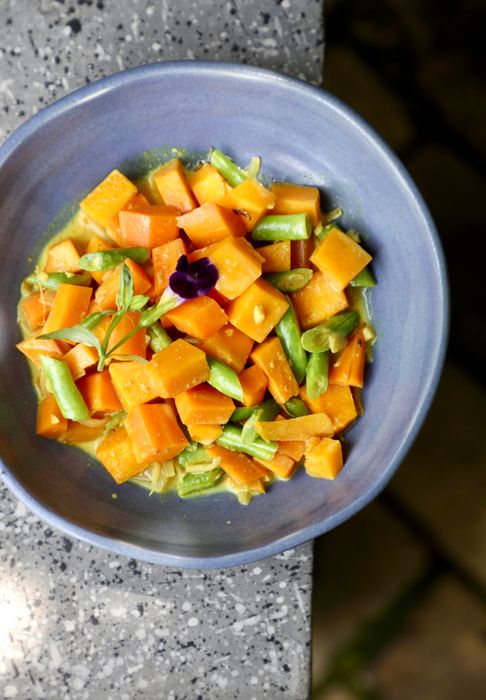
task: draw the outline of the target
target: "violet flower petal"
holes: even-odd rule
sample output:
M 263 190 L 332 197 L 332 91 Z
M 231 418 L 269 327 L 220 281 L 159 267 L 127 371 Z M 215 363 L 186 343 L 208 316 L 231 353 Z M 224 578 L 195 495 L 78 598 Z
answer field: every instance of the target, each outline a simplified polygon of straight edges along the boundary
M 177 262 L 176 271 L 172 273 L 169 279 L 169 286 L 172 291 L 183 299 L 190 299 L 200 296 L 206 295 L 215 285 L 219 277 L 218 271 L 215 265 L 206 257 L 188 264 L 187 256 L 181 256 Z

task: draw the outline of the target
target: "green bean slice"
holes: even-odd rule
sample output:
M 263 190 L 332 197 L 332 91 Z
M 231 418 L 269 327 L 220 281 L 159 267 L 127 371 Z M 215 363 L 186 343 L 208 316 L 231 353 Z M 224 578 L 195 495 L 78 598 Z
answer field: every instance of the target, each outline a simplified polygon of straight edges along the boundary
M 280 291 L 286 293 L 296 292 L 304 288 L 311 280 L 313 276 L 313 271 L 308 268 L 295 268 L 289 271 L 272 273 L 265 275 L 264 278 Z
M 83 269 L 92 272 L 98 272 L 108 270 L 116 267 L 128 258 L 139 264 L 144 264 L 150 259 L 150 250 L 144 247 L 132 247 L 130 248 L 118 248 L 111 250 L 99 251 L 83 255 L 79 261 L 79 266 Z

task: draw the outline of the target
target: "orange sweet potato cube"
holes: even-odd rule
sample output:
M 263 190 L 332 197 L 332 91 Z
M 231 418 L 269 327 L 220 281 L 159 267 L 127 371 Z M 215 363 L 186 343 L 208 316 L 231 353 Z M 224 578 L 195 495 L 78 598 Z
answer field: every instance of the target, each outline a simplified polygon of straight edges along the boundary
M 141 404 L 147 403 L 159 397 L 158 391 L 153 381 L 151 371 L 151 364 L 142 364 L 135 361 L 114 362 L 109 363 L 109 373 L 118 397 L 125 411 L 130 412 L 137 406 Z
M 251 354 L 251 358 L 256 365 L 264 372 L 267 377 L 268 383 L 268 389 L 277 402 L 282 404 L 299 393 L 299 387 L 278 337 L 272 337 L 256 347 Z
M 164 203 L 175 207 L 181 212 L 185 213 L 191 210 L 197 206 L 197 202 L 188 185 L 183 167 L 181 161 L 177 159 L 173 159 L 160 167 L 152 176 L 154 185 Z
M 265 339 L 285 313 L 289 305 L 283 294 L 263 279 L 258 279 L 227 307 L 228 320 L 237 328 L 257 342 L 261 342 Z
M 239 379 L 242 387 L 243 395 L 243 404 L 246 406 L 254 406 L 258 404 L 263 400 L 268 384 L 267 377 L 261 368 L 256 365 L 252 365 L 239 374 Z
M 209 368 L 205 353 L 200 349 L 181 339 L 178 339 L 170 345 L 154 355 L 149 365 L 149 372 L 158 395 L 164 398 L 174 397 L 178 394 L 206 381 L 209 377 Z
M 71 348 L 62 358 L 68 365 L 74 380 L 78 379 L 86 374 L 86 369 L 95 365 L 98 361 L 98 351 L 93 347 L 92 347 L 79 343 Z
M 318 188 L 287 183 L 274 183 L 270 189 L 276 196 L 273 214 L 293 214 L 304 213 L 308 214 L 311 218 L 313 225 L 316 226 L 321 219 L 320 206 L 320 194 Z
M 308 395 L 304 386 L 300 391 L 301 396 L 309 409 L 314 413 L 326 413 L 332 421 L 335 433 L 340 432 L 350 425 L 358 416 L 352 392 L 349 386 L 342 386 L 329 384 L 328 389 L 313 400 Z
M 95 302 L 97 310 L 116 309 L 116 297 L 118 292 L 120 280 L 120 273 L 121 265 L 114 270 L 110 274 L 97 289 L 95 293 Z M 151 281 L 144 268 L 128 258 L 124 263 L 129 269 L 132 275 L 134 284 L 134 294 L 144 294 L 151 286 Z
M 131 442 L 134 455 L 139 464 L 149 464 L 156 461 L 166 461 L 176 456 L 187 446 L 188 442 L 178 423 L 174 411 L 170 404 L 144 404 L 137 407 L 128 414 L 125 421 L 126 430 Z
M 305 470 L 309 476 L 331 480 L 335 479 L 343 466 L 343 462 L 342 447 L 340 441 L 332 438 L 323 437 L 321 438 L 312 438 L 308 441 L 304 461 Z
M 52 308 L 43 329 L 43 334 L 50 333 L 65 328 L 79 324 L 87 314 L 92 294 L 92 288 L 69 284 L 60 284 L 55 297 Z
M 200 343 L 198 347 L 202 349 L 207 354 L 223 362 L 233 369 L 237 373 L 241 372 L 245 365 L 254 343 L 254 341 L 242 332 L 228 323 L 212 336 Z
M 67 419 L 62 415 L 55 398 L 53 394 L 49 394 L 40 401 L 38 409 L 36 429 L 36 434 L 51 439 L 57 439 L 67 430 Z
M 224 448 L 218 445 L 210 445 L 207 450 L 211 457 L 220 459 L 220 466 L 233 481 L 240 485 L 252 485 L 266 475 L 266 470 L 245 454 Z
M 40 367 L 41 366 L 40 355 L 44 355 L 58 359 L 63 359 L 64 352 L 63 348 L 63 344 L 55 340 L 45 339 L 39 339 L 35 337 L 20 342 L 16 346 L 18 350 L 19 350 L 35 364 Z
M 89 241 L 86 250 L 86 254 L 91 253 L 114 249 L 113 246 L 98 236 L 92 236 Z M 102 283 L 106 276 L 107 276 L 111 273 L 108 271 L 103 271 L 99 272 L 92 272 L 90 273 L 92 277 L 98 284 Z
M 178 225 L 183 229 L 191 241 L 196 248 L 204 247 L 217 242 L 221 241 L 230 236 L 237 237 L 246 235 L 246 229 L 240 217 L 231 210 L 220 206 L 214 203 L 206 203 L 189 212 L 178 217 L 177 220 Z
M 215 289 L 228 299 L 234 299 L 244 292 L 251 284 L 261 276 L 262 258 L 248 241 L 244 238 L 237 238 L 229 237 L 212 247 L 208 252 L 208 257 L 218 270 L 219 276 Z
M 165 314 L 165 318 L 171 322 L 178 330 L 187 334 L 195 338 L 203 340 L 209 338 L 217 332 L 227 321 L 227 317 L 224 311 L 215 300 L 207 296 L 202 296 L 189 300 Z
M 262 273 L 268 273 L 288 271 L 291 269 L 291 241 L 281 241 L 257 248 L 259 254 L 264 258 L 264 262 L 262 264 Z
M 222 435 L 222 426 L 220 425 L 202 424 L 186 425 L 189 434 L 192 440 L 203 445 L 209 445 L 214 443 Z
M 182 392 L 175 397 L 175 402 L 178 414 L 181 420 L 185 425 L 198 424 L 216 424 L 220 425 L 226 423 L 235 409 L 235 405 L 232 399 L 207 384 L 202 384 L 186 391 Z
M 348 304 L 347 298 L 343 291 L 339 291 L 334 288 L 330 282 L 329 278 L 321 272 L 315 272 L 310 282 L 302 289 L 292 294 L 292 300 L 300 322 L 301 326 L 306 329 L 318 324 L 337 313 L 347 308 Z
M 274 457 L 270 460 L 264 460 L 256 459 L 257 462 L 282 479 L 289 480 L 293 474 L 296 468 L 296 464 L 291 457 L 279 451 L 277 451 Z
M 337 290 L 343 290 L 356 275 L 373 259 L 367 252 L 349 236 L 334 226 L 310 257 L 312 263 L 327 276 L 332 286 Z
M 46 273 L 59 272 L 76 272 L 80 271 L 79 264 L 80 255 L 74 242 L 70 239 L 65 239 L 52 246 L 48 249 L 48 255 L 46 264 L 44 270 Z
M 187 174 L 187 181 L 200 205 L 207 203 L 218 203 L 231 188 L 221 174 L 210 164 L 206 163 L 200 168 Z
M 153 248 L 152 252 L 154 287 L 154 291 L 155 295 L 160 295 L 168 285 L 170 276 L 175 271 L 178 260 L 181 256 L 186 254 L 186 247 L 181 237 L 174 240 Z
M 137 189 L 135 185 L 119 171 L 115 168 L 80 204 L 80 209 L 100 226 L 106 227 L 109 220 L 137 193 Z
M 118 484 L 122 483 L 132 478 L 145 470 L 146 465 L 138 463 L 132 448 L 132 444 L 125 427 L 121 426 L 113 430 L 102 440 L 97 449 L 96 455 L 98 459 L 111 475 Z
M 95 372 L 80 379 L 77 385 L 90 411 L 91 415 L 98 416 L 121 411 L 122 407 L 114 388 L 108 370 L 101 372 Z
M 28 327 L 32 331 L 44 325 L 52 307 L 55 297 L 55 292 L 51 290 L 46 290 L 41 293 L 35 292 L 24 298 L 20 304 L 19 309 L 20 316 L 23 321 Z
M 152 249 L 177 238 L 179 234 L 177 219 L 179 212 L 175 207 L 166 205 L 130 205 L 119 211 L 119 219 L 120 227 L 115 236 L 115 240 L 122 247 L 140 246 Z
M 275 194 L 256 181 L 252 179 L 248 179 L 235 187 L 229 190 L 224 197 L 219 203 L 223 206 L 241 212 L 242 219 L 247 231 L 251 231 L 259 220 L 268 210 L 273 208 L 275 203 Z

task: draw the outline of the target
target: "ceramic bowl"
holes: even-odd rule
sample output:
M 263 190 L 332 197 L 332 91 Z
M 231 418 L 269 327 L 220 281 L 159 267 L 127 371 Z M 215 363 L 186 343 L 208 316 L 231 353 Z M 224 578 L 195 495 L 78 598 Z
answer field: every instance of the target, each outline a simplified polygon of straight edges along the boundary
M 346 106 L 322 90 L 286 76 L 251 67 L 200 62 L 159 63 L 122 72 L 81 89 L 51 105 L 26 122 L 0 147 L 0 257 L 3 266 L 0 278 L 0 444 L 4 479 L 16 496 L 41 518 L 69 535 L 120 554 L 162 564 L 183 567 L 220 567 L 240 564 L 277 553 L 323 534 L 356 513 L 381 491 L 399 465 L 419 430 L 436 388 L 443 360 L 447 333 L 447 285 L 440 243 L 427 209 L 403 166 L 370 128 Z M 45 240 L 45 228 L 66 204 L 98 183 L 110 170 L 139 152 L 169 144 L 199 152 L 217 146 L 243 164 L 255 153 L 261 156 L 266 176 L 320 186 L 326 207 L 342 206 L 345 225 L 360 230 L 374 256 L 373 268 L 379 283 L 371 294 L 374 319 L 378 334 L 374 363 L 369 367 L 364 395 L 365 413 L 346 436 L 346 466 L 334 482 L 308 478 L 302 469 L 291 482 L 274 484 L 267 495 L 244 507 L 228 494 L 183 501 L 172 493 L 161 498 L 129 484 L 118 488 L 101 466 L 78 450 L 35 436 L 36 403 L 25 358 L 14 348 L 20 337 L 15 318 L 21 280 L 32 270 L 32 262 Z

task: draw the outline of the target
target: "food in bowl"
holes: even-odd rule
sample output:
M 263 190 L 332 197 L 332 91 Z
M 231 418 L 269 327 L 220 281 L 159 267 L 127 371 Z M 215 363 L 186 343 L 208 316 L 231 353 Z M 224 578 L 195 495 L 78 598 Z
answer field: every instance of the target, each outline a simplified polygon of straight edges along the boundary
M 82 200 L 76 216 L 46 245 L 33 273 L 22 282 L 19 321 L 24 339 L 17 347 L 28 357 L 39 401 L 37 435 L 76 445 L 96 456 L 118 484 L 131 480 L 156 492 L 175 490 L 182 498 L 228 490 L 246 504 L 276 479 L 290 479 L 302 463 L 309 476 L 334 480 L 343 466 L 341 435 L 359 416 L 366 358 L 375 336 L 369 318 L 364 290 L 376 284 L 368 266 L 371 260 L 355 231 L 343 231 L 336 222 L 340 209 L 322 215 L 318 188 L 283 182 L 266 185 L 258 179 L 259 158 L 243 170 L 221 151 L 212 150 L 208 159 L 187 170 L 178 157 L 166 162 L 135 183 L 115 169 Z

